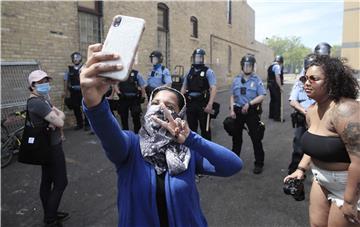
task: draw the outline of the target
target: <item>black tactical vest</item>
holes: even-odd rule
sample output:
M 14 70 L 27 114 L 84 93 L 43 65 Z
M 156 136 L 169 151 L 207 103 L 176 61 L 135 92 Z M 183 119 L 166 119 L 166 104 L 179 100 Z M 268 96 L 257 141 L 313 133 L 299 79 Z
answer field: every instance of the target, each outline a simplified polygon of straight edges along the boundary
M 210 87 L 209 84 L 208 80 L 206 76 L 206 73 L 208 69 L 209 68 L 203 65 L 199 69 L 201 70 L 195 71 L 195 66 L 192 66 L 190 71 L 187 77 L 187 87 L 189 92 L 198 92 L 202 93 L 209 90 Z
M 131 93 L 138 93 L 138 78 L 137 80 L 138 71 L 134 70 L 132 70 L 127 80 L 118 84 L 119 89 L 122 94 Z
M 270 65 L 267 71 L 268 73 L 268 75 L 267 82 L 276 81 L 275 76 L 275 74 L 273 70 L 272 69 L 275 64 L 279 64 L 278 63 L 274 63 Z M 283 75 L 283 70 L 281 66 L 281 71 L 280 75 L 281 85 L 283 85 L 284 78 Z
M 79 74 L 80 76 L 80 68 L 82 67 L 79 67 L 79 69 L 75 69 L 74 66 L 68 66 L 69 71 L 68 76 L 69 87 L 71 88 L 73 86 L 79 86 L 80 84 L 80 79 Z

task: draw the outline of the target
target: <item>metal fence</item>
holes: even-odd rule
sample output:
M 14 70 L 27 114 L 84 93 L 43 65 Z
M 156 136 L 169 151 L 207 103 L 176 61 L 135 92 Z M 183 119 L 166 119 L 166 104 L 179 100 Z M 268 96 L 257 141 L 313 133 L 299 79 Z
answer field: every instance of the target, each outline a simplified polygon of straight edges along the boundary
M 35 61 L 30 61 L 28 62 L 1 62 L 1 120 L 8 119 L 9 115 L 17 111 L 23 111 L 26 107 L 26 101 L 29 96 L 28 83 L 28 76 L 31 71 L 35 70 L 40 69 L 39 64 Z M 24 118 L 19 117 L 9 121 L 7 121 L 9 125 L 6 125 L 10 131 L 14 130 L 24 124 Z

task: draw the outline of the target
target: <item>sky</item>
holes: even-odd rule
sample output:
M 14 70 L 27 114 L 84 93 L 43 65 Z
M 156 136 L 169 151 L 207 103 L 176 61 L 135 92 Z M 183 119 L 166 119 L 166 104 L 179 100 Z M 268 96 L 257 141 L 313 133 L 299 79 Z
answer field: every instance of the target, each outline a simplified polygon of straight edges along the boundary
M 326 42 L 332 45 L 341 45 L 342 39 L 343 7 L 343 0 L 259 0 L 247 0 L 247 3 L 255 10 L 255 40 L 262 42 L 268 37 L 277 36 L 282 38 L 294 36 L 300 37 L 303 44 L 312 49 L 320 42 Z

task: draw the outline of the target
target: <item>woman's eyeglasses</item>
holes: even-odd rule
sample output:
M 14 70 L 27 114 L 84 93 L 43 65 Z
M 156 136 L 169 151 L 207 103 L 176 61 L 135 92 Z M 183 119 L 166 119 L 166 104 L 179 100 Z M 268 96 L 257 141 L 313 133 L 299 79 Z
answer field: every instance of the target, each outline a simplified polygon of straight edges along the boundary
M 311 83 L 316 82 L 321 80 L 321 78 L 316 77 L 312 75 L 308 76 L 304 75 L 306 76 L 304 76 L 307 82 L 308 79 Z

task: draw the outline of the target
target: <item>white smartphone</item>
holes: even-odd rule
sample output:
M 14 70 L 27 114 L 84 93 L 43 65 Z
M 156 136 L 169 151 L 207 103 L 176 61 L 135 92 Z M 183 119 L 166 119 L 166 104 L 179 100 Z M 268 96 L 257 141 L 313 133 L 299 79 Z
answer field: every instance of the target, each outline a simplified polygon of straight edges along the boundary
M 120 55 L 120 59 L 115 61 L 107 61 L 110 63 L 114 63 L 123 65 L 123 70 L 114 72 L 109 72 L 100 74 L 100 76 L 106 77 L 117 80 L 121 81 L 125 81 L 128 77 L 131 70 L 141 37 L 145 28 L 145 20 L 138 18 L 120 15 L 116 15 L 113 19 L 104 43 L 102 50 L 103 52 L 116 53 Z

